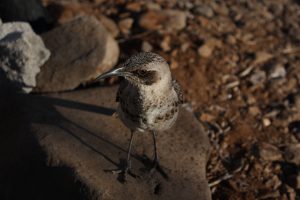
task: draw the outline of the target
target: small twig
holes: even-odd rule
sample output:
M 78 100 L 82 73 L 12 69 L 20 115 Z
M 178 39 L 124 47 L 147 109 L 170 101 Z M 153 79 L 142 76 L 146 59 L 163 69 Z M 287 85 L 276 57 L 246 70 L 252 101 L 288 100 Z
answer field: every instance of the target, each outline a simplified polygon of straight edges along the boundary
M 218 179 L 210 183 L 208 183 L 208 184 L 210 188 L 215 186 L 219 184 L 221 182 L 225 180 L 227 180 L 233 177 L 233 174 L 226 174 L 224 175 Z
M 250 66 L 239 74 L 240 77 L 244 77 L 251 73 L 251 72 L 254 68 L 253 64 L 252 66 Z
M 238 81 L 233 81 L 235 82 L 228 83 L 226 86 L 227 89 L 229 89 L 239 86 L 240 82 Z
M 223 181 L 227 180 L 231 178 L 237 173 L 239 172 L 244 168 L 245 164 L 244 162 L 240 167 L 234 170 L 231 174 L 229 173 L 224 174 L 224 175 L 217 179 L 209 183 L 208 184 L 210 188 L 215 186 L 222 182 Z
M 218 129 L 218 133 L 216 134 L 223 134 L 224 132 L 221 126 L 216 122 L 212 122 L 212 126 L 213 125 Z

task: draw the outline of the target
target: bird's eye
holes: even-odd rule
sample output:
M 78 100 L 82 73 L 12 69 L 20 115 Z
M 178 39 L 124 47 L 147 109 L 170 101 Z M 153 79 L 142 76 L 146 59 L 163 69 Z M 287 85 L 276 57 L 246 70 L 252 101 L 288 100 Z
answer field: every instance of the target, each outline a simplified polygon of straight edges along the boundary
M 130 72 L 135 76 L 142 80 L 144 84 L 149 85 L 153 84 L 157 80 L 157 76 L 156 71 L 150 70 L 137 70 Z
M 154 72 L 155 74 L 155 71 L 140 70 L 134 70 L 136 71 L 132 71 L 131 73 L 140 78 L 146 78 L 153 75 Z

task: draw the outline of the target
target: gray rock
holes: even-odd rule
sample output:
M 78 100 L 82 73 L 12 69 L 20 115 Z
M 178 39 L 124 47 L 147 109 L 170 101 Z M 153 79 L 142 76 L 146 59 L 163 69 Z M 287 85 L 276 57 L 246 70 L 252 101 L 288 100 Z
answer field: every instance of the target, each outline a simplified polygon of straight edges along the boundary
M 37 86 L 35 89 L 36 92 L 54 92 L 71 90 L 94 79 L 96 77 L 103 72 L 113 67 L 117 62 L 119 54 L 119 48 L 117 43 L 98 20 L 93 17 L 83 16 L 75 19 L 42 35 L 46 46 L 51 50 L 52 55 L 47 63 L 42 67 L 37 79 Z
M 148 171 L 143 171 L 152 164 L 150 163 L 153 151 L 151 134 L 145 133 L 137 133 L 134 139 L 132 158 L 132 172 L 141 178 L 136 178 L 128 174 L 126 184 L 121 184 L 120 176 L 104 171 L 118 168 L 126 157 L 126 151 L 130 134 L 129 130 L 118 119 L 112 115 L 116 106 L 115 100 L 116 87 L 103 87 L 78 91 L 40 96 L 35 95 L 28 102 L 30 103 L 28 115 L 32 130 L 39 144 L 45 152 L 48 159 L 48 165 L 54 167 L 65 166 L 74 170 L 74 179 L 84 184 L 89 192 L 97 199 L 141 199 L 145 200 L 156 199 L 172 200 L 181 199 L 199 199 L 206 200 L 211 199 L 208 185 L 206 179 L 206 165 L 210 148 L 209 140 L 201 125 L 191 112 L 184 108 L 181 109 L 179 119 L 171 130 L 159 133 L 157 142 L 161 168 L 150 175 Z
M 0 40 L 2 39 L 9 34 L 16 32 L 17 32 L 24 33 L 22 32 L 29 33 L 29 32 L 31 33 L 33 32 L 29 24 L 28 23 L 20 22 L 10 22 L 12 23 L 8 23 L 2 24 L 2 25 L 0 33 Z
M 16 89 L 27 93 L 33 90 L 31 89 L 36 86 L 36 76 L 40 71 L 40 66 L 44 64 L 49 57 L 50 53 L 45 47 L 43 42 L 41 38 L 33 32 L 29 24 L 27 23 L 16 22 L 12 23 L 5 23 L 1 25 L 0 40 L 0 71 L 1 75 L 0 80 L 0 85 L 4 86 L 9 83 L 13 85 Z

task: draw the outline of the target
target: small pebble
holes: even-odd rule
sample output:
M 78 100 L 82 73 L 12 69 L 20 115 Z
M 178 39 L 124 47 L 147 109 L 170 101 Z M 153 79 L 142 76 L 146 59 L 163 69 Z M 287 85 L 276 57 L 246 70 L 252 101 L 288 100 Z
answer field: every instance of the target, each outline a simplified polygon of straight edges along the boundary
M 153 48 L 151 44 L 149 42 L 145 41 L 143 41 L 142 46 L 142 51 L 147 52 L 151 52 Z
M 271 120 L 268 118 L 263 118 L 263 121 L 262 119 L 264 127 L 267 127 L 271 125 Z
M 134 22 L 135 21 L 131 18 L 127 18 L 125 19 L 121 19 L 123 20 L 119 21 L 118 25 L 120 30 L 123 34 L 129 34 L 130 32 L 130 30 Z
M 258 147 L 260 158 L 261 158 L 266 161 L 278 161 L 282 160 L 282 154 L 280 150 L 275 146 L 271 144 L 263 142 Z

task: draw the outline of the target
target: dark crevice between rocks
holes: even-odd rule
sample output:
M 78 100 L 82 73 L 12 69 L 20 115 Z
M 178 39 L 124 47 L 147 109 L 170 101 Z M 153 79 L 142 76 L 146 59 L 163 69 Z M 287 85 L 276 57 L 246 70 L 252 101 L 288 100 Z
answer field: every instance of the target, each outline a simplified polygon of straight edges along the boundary
M 154 188 L 154 194 L 156 195 L 160 195 L 162 190 L 162 187 L 160 183 L 158 183 Z
M 30 110 L 26 110 L 26 104 L 29 99 L 22 97 L 27 97 L 29 96 L 11 93 L 0 94 L 0 181 L 0 200 L 30 199 L 33 200 L 72 199 L 73 200 L 90 199 L 89 195 L 85 186 L 80 181 L 76 179 L 73 170 L 70 168 L 62 166 L 52 167 L 47 165 L 47 157 L 45 153 L 38 144 L 36 138 L 33 136 L 30 124 L 32 123 L 31 115 Z
M 19 0 L 1 0 L 0 4 L 0 18 L 5 22 L 21 21 L 30 23 L 30 24 L 35 32 L 40 34 L 49 30 L 53 27 L 53 21 L 52 17 L 43 6 L 41 1 L 39 0 L 25 0 L 27 1 Z

